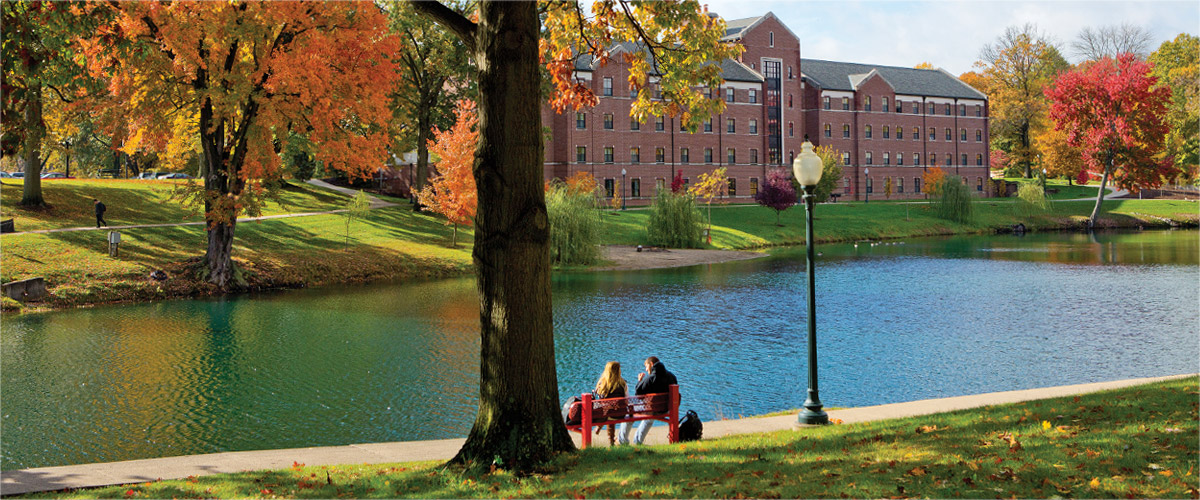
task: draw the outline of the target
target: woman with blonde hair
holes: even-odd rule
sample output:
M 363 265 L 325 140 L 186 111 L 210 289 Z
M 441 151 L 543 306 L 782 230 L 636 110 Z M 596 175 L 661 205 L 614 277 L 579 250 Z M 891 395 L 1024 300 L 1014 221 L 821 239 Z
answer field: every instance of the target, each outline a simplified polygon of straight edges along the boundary
M 612 361 L 607 363 L 596 385 L 594 392 L 597 399 L 625 398 L 627 394 L 627 385 L 620 372 L 620 362 Z M 624 418 L 626 411 L 625 399 L 605 405 L 604 412 L 605 418 Z M 608 424 L 608 433 L 610 446 L 615 445 L 615 424 Z M 604 426 L 599 426 L 596 431 L 597 435 Z

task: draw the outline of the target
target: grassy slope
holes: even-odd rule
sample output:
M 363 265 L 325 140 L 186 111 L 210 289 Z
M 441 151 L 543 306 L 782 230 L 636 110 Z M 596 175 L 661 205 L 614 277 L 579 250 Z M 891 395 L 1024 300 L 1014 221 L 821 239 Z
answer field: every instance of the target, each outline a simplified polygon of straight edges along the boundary
M 437 462 L 324 467 L 295 466 L 287 470 L 261 471 L 36 495 L 60 498 L 247 498 L 332 498 L 339 497 L 494 498 L 507 497 L 628 498 L 658 497 L 675 498 L 886 498 L 1053 498 L 1198 498 L 1198 378 L 1192 378 L 1087 395 L 996 406 L 912 418 L 721 438 L 683 444 L 641 447 L 593 448 L 558 458 L 544 473 L 518 477 L 506 472 L 471 474 L 440 468 Z
M 1080 228 L 1095 203 L 1091 201 L 1054 201 L 1049 213 L 1027 217 L 1017 212 L 1018 205 L 1008 200 L 981 200 L 974 203 L 975 216 L 972 223 L 964 225 L 936 218 L 930 205 L 909 203 L 831 203 L 818 205 L 815 209 L 814 231 L 818 241 L 845 241 L 961 233 L 988 233 L 1008 228 L 1019 222 L 1032 229 Z M 715 207 L 713 211 L 713 247 L 736 249 L 804 243 L 804 209 L 799 204 L 782 213 L 777 226 L 775 211 L 756 205 Z M 1189 201 L 1161 200 L 1113 200 L 1105 202 L 1100 226 L 1153 226 L 1164 224 L 1160 217 L 1194 225 L 1199 218 L 1200 203 Z M 645 209 L 620 212 L 608 212 L 603 216 L 608 244 L 646 244 L 645 227 L 649 213 Z
M 111 225 L 153 224 L 204 221 L 202 216 L 182 207 L 179 201 L 170 199 L 172 190 L 185 181 L 163 180 L 150 180 L 98 179 L 78 180 L 60 179 L 43 181 L 43 195 L 50 208 L 31 210 L 18 206 L 23 191 L 20 183 L 10 179 L 0 185 L 0 219 L 14 218 L 17 231 L 94 226 L 95 220 L 92 199 L 98 198 L 108 207 L 104 218 Z M 263 215 L 325 211 L 344 208 L 348 198 L 344 195 L 294 181 L 290 187 L 281 190 L 281 203 L 270 202 L 264 207 Z

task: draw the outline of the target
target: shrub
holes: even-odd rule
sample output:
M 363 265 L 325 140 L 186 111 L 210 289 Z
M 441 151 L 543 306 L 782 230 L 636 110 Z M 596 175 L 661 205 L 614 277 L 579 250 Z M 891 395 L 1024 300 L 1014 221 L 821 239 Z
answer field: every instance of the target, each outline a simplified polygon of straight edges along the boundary
M 651 245 L 675 248 L 698 248 L 702 241 L 702 229 L 701 216 L 697 208 L 693 197 L 684 193 L 676 194 L 660 188 L 656 193 L 651 209 L 647 228 L 648 240 Z
M 759 190 L 755 196 L 755 201 L 761 205 L 774 209 L 777 214 L 776 225 L 780 225 L 779 220 L 781 212 L 796 204 L 797 200 L 796 192 L 790 177 L 784 170 L 771 170 L 767 175 L 765 184 Z
M 551 185 L 546 194 L 547 211 L 549 222 L 551 262 L 561 265 L 591 265 L 599 260 L 600 252 L 601 226 L 592 191 L 576 189 L 571 186 L 556 183 Z
M 941 185 L 941 196 L 935 202 L 937 216 L 941 218 L 965 224 L 972 218 L 972 198 L 968 187 L 958 177 L 948 177 Z
M 1016 210 L 1019 215 L 1028 216 L 1046 212 L 1049 208 L 1049 202 L 1045 195 L 1043 188 L 1036 183 L 1028 182 L 1022 182 L 1018 189 L 1018 199 L 1015 203 Z

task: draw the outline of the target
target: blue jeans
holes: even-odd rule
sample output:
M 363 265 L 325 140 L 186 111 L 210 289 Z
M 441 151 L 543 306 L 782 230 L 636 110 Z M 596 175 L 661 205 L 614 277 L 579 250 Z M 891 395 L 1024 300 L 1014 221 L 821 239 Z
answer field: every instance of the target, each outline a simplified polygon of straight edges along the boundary
M 643 443 L 654 421 L 653 419 L 639 421 L 637 432 L 636 431 L 634 443 L 639 445 Z M 618 433 L 618 443 L 624 445 L 629 443 L 629 433 L 631 429 L 629 422 L 624 422 L 619 424 Z

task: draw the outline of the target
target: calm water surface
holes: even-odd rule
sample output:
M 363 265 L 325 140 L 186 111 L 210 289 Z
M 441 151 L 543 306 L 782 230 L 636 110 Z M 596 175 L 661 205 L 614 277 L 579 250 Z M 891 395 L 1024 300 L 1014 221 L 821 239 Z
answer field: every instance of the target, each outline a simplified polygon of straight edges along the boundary
M 300 291 L 212 301 L 181 301 L 4 317 L 0 330 L 0 468 L 10 469 L 225 451 L 457 437 L 466 434 L 475 412 L 478 375 L 477 308 L 473 280 L 459 280 Z M 817 271 L 819 371 L 822 402 L 827 406 L 858 406 L 1005 390 L 1195 372 L 1200 358 L 1200 240 L 1196 231 L 911 239 L 899 244 L 822 245 Z M 807 374 L 803 248 L 752 261 L 658 271 L 557 274 L 554 283 L 557 365 L 562 397 L 589 390 L 607 360 L 621 361 L 631 382 L 644 356 L 657 355 L 681 379 L 685 407 L 707 419 L 764 413 L 800 406 Z

